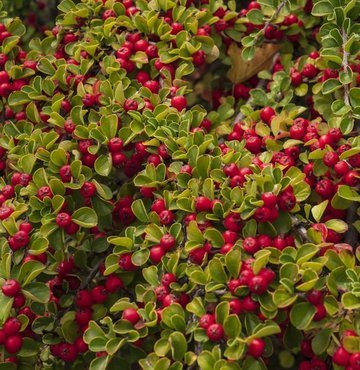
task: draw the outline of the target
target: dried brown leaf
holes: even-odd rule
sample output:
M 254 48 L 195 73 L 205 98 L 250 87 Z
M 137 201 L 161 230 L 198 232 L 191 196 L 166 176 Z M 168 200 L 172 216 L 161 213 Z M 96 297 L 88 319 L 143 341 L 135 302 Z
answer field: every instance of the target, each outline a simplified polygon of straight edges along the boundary
M 240 48 L 234 43 L 229 46 L 228 53 L 231 59 L 232 66 L 229 70 L 227 75 L 230 80 L 234 83 L 239 83 L 243 82 L 247 80 L 261 71 L 269 69 L 271 67 L 273 58 L 274 56 L 280 48 L 279 44 L 266 43 L 258 47 L 256 47 L 254 57 L 251 61 L 247 62 L 244 61 L 241 56 L 242 48 Z

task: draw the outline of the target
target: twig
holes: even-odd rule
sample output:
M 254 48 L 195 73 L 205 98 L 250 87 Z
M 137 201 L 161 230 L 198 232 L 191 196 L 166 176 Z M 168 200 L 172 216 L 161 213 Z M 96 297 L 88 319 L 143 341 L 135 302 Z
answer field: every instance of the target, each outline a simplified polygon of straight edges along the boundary
M 103 258 L 98 261 L 98 262 L 91 270 L 88 276 L 81 284 L 79 288 L 79 290 L 81 290 L 85 288 L 91 281 L 95 276 L 99 270 L 99 269 L 101 265 L 104 261 L 104 258 Z
M 345 52 L 344 46 L 348 39 L 348 37 L 344 27 L 342 27 L 342 31 L 343 47 L 343 58 L 342 60 L 343 70 L 346 72 L 348 68 L 348 58 L 349 54 L 346 50 Z M 349 88 L 348 84 L 345 84 L 344 87 L 344 101 L 345 105 L 349 106 L 350 105 L 349 98 Z
M 283 0 L 278 6 L 275 12 L 271 17 L 265 24 L 264 26 L 255 37 L 254 42 L 255 40 L 254 46 L 258 40 L 260 36 L 260 34 L 265 34 L 265 33 L 267 29 L 271 24 L 271 22 L 277 18 L 283 8 L 286 4 L 287 0 Z
M 357 202 L 354 202 L 350 207 L 347 212 L 346 222 L 348 226 L 348 229 L 345 235 L 345 243 L 349 244 L 350 245 L 355 249 L 357 248 L 358 238 L 358 233 L 357 229 L 353 226 L 353 222 L 356 220 L 358 204 Z
M 303 223 L 296 218 L 295 216 L 291 216 L 292 222 L 292 226 L 294 231 L 299 237 L 302 241 L 303 242 L 311 242 L 307 234 L 306 229 Z

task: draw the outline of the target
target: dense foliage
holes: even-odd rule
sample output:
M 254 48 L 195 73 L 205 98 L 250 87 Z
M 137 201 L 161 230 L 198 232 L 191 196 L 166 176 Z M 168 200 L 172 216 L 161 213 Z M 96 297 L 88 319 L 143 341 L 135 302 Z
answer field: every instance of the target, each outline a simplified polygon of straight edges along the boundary
M 259 370 L 263 369 L 360 370 L 360 250 L 358 246 L 359 217 L 360 139 L 358 132 L 360 113 L 360 0 L 261 0 L 249 2 L 213 0 L 62 0 L 55 23 L 53 2 L 4 1 L 5 8 L 0 14 L 0 287 L 0 369 L 181 370 Z M 42 21 L 29 24 L 29 15 L 42 9 Z

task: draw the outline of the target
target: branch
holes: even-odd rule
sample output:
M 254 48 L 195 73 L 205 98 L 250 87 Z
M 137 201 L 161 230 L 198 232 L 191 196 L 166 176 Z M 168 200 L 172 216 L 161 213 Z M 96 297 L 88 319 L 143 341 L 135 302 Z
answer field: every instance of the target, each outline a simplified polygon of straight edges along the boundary
M 79 290 L 81 290 L 88 286 L 88 285 L 95 276 L 99 270 L 100 267 L 103 262 L 104 262 L 105 258 L 101 258 L 96 265 L 91 269 L 89 274 L 87 278 L 82 282 L 79 288 Z
M 346 72 L 348 68 L 348 58 L 349 54 L 346 50 L 345 52 L 344 46 L 348 39 L 348 36 L 344 28 L 345 27 L 342 27 L 342 31 L 343 47 L 343 58 L 342 60 L 343 70 Z M 349 98 L 349 88 L 348 84 L 345 84 L 344 87 L 344 101 L 345 105 L 349 106 L 350 105 Z
M 358 238 L 358 233 L 357 229 L 353 226 L 353 224 L 357 217 L 357 213 L 358 203 L 354 202 L 350 207 L 347 212 L 346 222 L 348 225 L 348 229 L 345 235 L 345 243 L 346 243 L 352 246 L 354 250 L 357 248 Z
M 275 12 L 267 22 L 266 22 L 264 26 L 255 37 L 255 41 L 254 46 L 258 40 L 260 36 L 260 34 L 265 34 L 265 32 L 267 29 L 271 24 L 271 22 L 277 18 L 283 8 L 286 4 L 287 0 L 283 0 L 278 6 Z
M 307 242 L 311 242 L 307 235 L 306 229 L 303 223 L 296 218 L 295 216 L 291 216 L 292 222 L 292 226 L 294 231 L 302 241 L 303 243 Z

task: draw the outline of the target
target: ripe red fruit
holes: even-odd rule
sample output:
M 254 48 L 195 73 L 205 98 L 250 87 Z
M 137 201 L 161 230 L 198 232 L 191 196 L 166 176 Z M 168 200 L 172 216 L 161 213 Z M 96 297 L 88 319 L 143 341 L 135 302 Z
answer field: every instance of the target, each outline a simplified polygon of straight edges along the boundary
M 308 302 L 314 305 L 318 305 L 318 304 L 322 303 L 323 299 L 323 295 L 321 291 L 312 289 L 314 290 L 308 291 L 306 295 L 306 300 L 307 298 Z
M 333 167 L 339 160 L 339 155 L 335 152 L 328 152 L 324 154 L 323 160 L 324 164 L 329 167 Z
M 6 336 L 14 335 L 18 333 L 19 333 L 21 326 L 21 322 L 15 317 L 11 317 L 7 319 L 3 326 L 3 331 L 5 332 Z
M 14 297 L 20 293 L 21 286 L 20 285 L 18 281 L 13 279 L 11 279 L 5 281 L 2 287 L 2 291 L 4 295 L 10 297 Z
M 108 143 L 108 147 L 110 152 L 112 153 L 116 153 L 121 152 L 121 151 L 123 147 L 123 142 L 121 138 L 115 137 L 116 138 L 111 138 Z
M 91 291 L 91 296 L 94 302 L 99 304 L 105 302 L 108 296 L 107 291 L 104 286 L 95 286 Z
M 200 196 L 196 199 L 195 204 L 195 208 L 197 212 L 207 212 L 212 210 L 212 201 L 208 198 L 204 196 Z
M 360 369 L 360 354 L 359 352 L 357 353 L 353 353 L 350 358 L 349 363 L 349 364 L 352 368 L 349 369 L 351 370 L 353 369 L 356 370 Z
M 96 187 L 93 183 L 89 182 L 85 182 L 81 188 L 80 191 L 81 195 L 86 198 L 90 198 L 96 195 L 97 189 L 96 191 Z
M 334 165 L 334 169 L 337 175 L 341 176 L 345 175 L 350 171 L 350 167 L 345 160 L 341 160 Z
M 89 291 L 85 290 L 79 290 L 75 298 L 75 305 L 80 308 L 88 308 L 93 304 L 93 300 L 92 295 Z
M 125 271 L 130 271 L 136 269 L 136 266 L 132 263 L 131 259 L 131 255 L 130 253 L 126 253 L 121 255 L 120 254 L 118 264 L 121 269 Z
M 336 365 L 342 366 L 346 366 L 349 364 L 351 355 L 342 347 L 338 347 L 333 355 L 332 360 Z
M 326 317 L 327 313 L 325 306 L 321 303 L 315 306 L 316 310 L 315 316 L 314 316 L 313 320 L 315 321 L 319 321 Z
M 291 211 L 294 207 L 296 203 L 296 198 L 294 194 L 290 192 L 283 192 L 278 196 L 278 200 L 277 203 L 280 210 L 285 211 Z
M 260 247 L 260 248 L 264 248 L 272 246 L 272 239 L 267 235 L 259 235 L 257 238 L 258 243 Z
M 39 188 L 37 192 L 37 195 L 40 200 L 44 200 L 45 196 L 46 197 L 52 198 L 53 196 L 52 192 L 49 186 L 44 186 L 40 188 Z
M 252 237 L 248 237 L 243 240 L 243 248 L 247 253 L 252 254 L 256 253 L 260 248 L 260 246 L 256 238 Z
M 71 217 L 68 213 L 62 212 L 56 216 L 56 223 L 59 227 L 64 228 L 68 227 L 71 223 L 72 222 Z
M 316 184 L 315 191 L 322 197 L 326 199 L 331 197 L 334 193 L 334 186 L 330 179 L 322 179 Z
M 261 120 L 268 124 L 270 123 L 272 119 L 276 114 L 275 110 L 271 107 L 267 106 L 268 107 L 264 107 L 260 112 L 260 116 Z
M 242 301 L 242 306 L 244 311 L 247 312 L 254 312 L 258 310 L 260 305 L 259 304 L 258 302 L 253 300 L 250 296 L 246 296 Z
M 164 199 L 158 199 L 154 201 L 151 207 L 151 210 L 159 214 L 166 209 L 166 207 Z
M 276 236 L 272 241 L 272 246 L 277 249 L 279 250 L 283 250 L 287 245 L 286 240 L 280 236 Z
M 175 246 L 176 242 L 176 239 L 170 234 L 166 234 L 162 236 L 160 240 L 160 246 L 166 251 L 170 250 L 171 249 Z
M 177 281 L 175 280 L 177 280 L 175 275 L 171 273 L 167 273 L 163 275 L 161 279 L 162 284 L 166 287 L 167 287 L 172 283 Z
M 208 337 L 211 341 L 217 342 L 221 340 L 224 336 L 224 330 L 221 324 L 213 323 L 215 324 L 212 324 L 207 328 L 206 333 Z
M 261 357 L 263 353 L 265 348 L 265 344 L 264 340 L 260 339 L 254 339 L 249 343 L 248 350 L 248 354 L 255 358 L 257 358 Z
M 242 221 L 239 214 L 234 213 L 230 213 L 229 215 L 225 217 L 224 222 L 224 227 L 228 230 L 235 232 L 238 232 L 242 230 L 242 225 L 243 227 Z
M 315 77 L 318 73 L 319 72 L 317 68 L 312 64 L 306 64 L 303 68 L 302 72 L 301 72 L 303 76 L 308 78 L 311 79 Z
M 260 137 L 256 136 L 250 136 L 250 137 L 246 139 L 245 146 L 251 153 L 256 154 L 260 153 L 262 144 Z
M 14 335 L 7 337 L 4 344 L 6 351 L 11 354 L 18 352 L 21 349 L 23 341 L 21 336 L 19 335 Z
M 88 325 L 89 321 L 91 321 L 92 317 L 92 310 L 89 308 L 82 308 L 78 310 L 77 310 L 75 314 L 75 320 L 78 325 L 83 326 Z
M 344 176 L 343 180 L 346 185 L 353 187 L 357 186 L 360 182 L 360 173 L 356 171 L 350 171 Z
M 293 124 L 295 125 L 292 125 L 289 131 L 290 135 L 290 136 L 292 139 L 301 140 L 303 139 L 306 133 L 306 129 L 303 125 L 297 124 Z
M 254 219 L 258 222 L 263 223 L 269 221 L 271 217 L 271 213 L 270 209 L 264 206 L 257 208 L 254 214 Z
M 270 208 L 275 207 L 275 206 L 277 203 L 277 197 L 274 193 L 270 192 L 266 192 L 261 195 L 261 199 L 264 203 L 264 206 L 268 208 Z
M 186 97 L 182 96 L 176 96 L 171 99 L 171 106 L 180 112 L 187 107 L 187 102 Z
M 76 346 L 74 344 L 66 343 L 62 343 L 59 348 L 59 357 L 65 362 L 72 362 L 76 360 L 78 353 Z
M 135 112 L 138 108 L 138 104 L 135 100 L 131 99 L 126 99 L 124 103 L 123 107 L 125 111 L 126 112 L 134 110 Z
M 124 286 L 123 281 L 118 276 L 114 275 L 109 275 L 106 280 L 105 285 L 106 290 L 110 293 L 114 293 Z
M 159 214 L 160 222 L 163 225 L 169 225 L 173 223 L 175 218 L 174 214 L 170 211 L 168 210 L 164 210 Z
M 162 258 L 165 254 L 165 252 L 163 248 L 159 245 L 158 245 L 150 248 L 150 260 L 155 264 L 156 264 L 160 263 Z
M 136 310 L 132 308 L 127 308 L 129 309 L 125 309 L 122 314 L 122 319 L 125 320 L 129 321 L 130 323 L 134 325 L 140 320 L 140 316 Z
M 251 278 L 248 285 L 250 291 L 255 294 L 264 294 L 262 293 L 266 292 L 268 283 L 264 277 L 260 275 L 256 276 L 255 276 Z
M 215 324 L 215 318 L 213 314 L 203 314 L 199 320 L 199 326 L 204 329 L 208 329 L 211 325 Z

